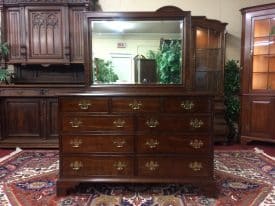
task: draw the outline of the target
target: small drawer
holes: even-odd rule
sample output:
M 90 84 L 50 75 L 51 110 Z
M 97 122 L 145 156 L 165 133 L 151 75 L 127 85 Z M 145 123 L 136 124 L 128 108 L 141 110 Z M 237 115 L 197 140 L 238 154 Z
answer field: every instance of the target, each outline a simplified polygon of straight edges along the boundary
M 68 97 L 60 97 L 59 100 L 59 107 L 60 111 L 65 112 L 94 112 L 107 113 L 108 111 L 108 100 L 107 98 L 103 98 L 97 97 L 90 98 L 84 97 L 86 98 L 82 98 L 72 97 L 74 98 Z
M 112 112 L 116 113 L 123 112 L 156 112 L 160 111 L 160 99 L 158 98 L 149 98 L 141 97 L 143 98 L 136 97 L 134 98 L 112 98 Z
M 119 156 L 81 156 L 64 156 L 61 162 L 61 173 L 60 173 L 62 177 L 80 177 L 82 178 L 87 177 L 98 176 L 102 177 L 107 176 L 133 176 L 134 171 L 133 167 L 134 163 L 133 158 L 129 157 Z
M 177 112 L 175 113 L 182 112 L 210 112 L 211 110 L 211 101 L 209 98 L 205 98 L 201 97 L 202 98 L 189 97 L 185 97 L 171 98 L 168 97 L 164 98 L 164 103 L 163 107 L 164 112 Z
M 125 116 L 119 115 L 121 116 L 109 115 L 98 115 L 100 116 L 92 115 L 89 116 L 85 115 L 76 115 L 69 113 L 63 115 L 62 122 L 62 131 L 65 132 L 77 131 L 80 132 L 89 132 L 89 131 L 93 132 L 116 131 L 120 132 L 125 131 L 133 131 L 134 126 L 133 123 L 133 117 L 131 116 Z
M 141 135 L 137 137 L 137 152 L 140 153 L 168 153 L 172 154 L 189 153 L 195 153 L 199 154 L 204 153 L 208 153 L 210 150 L 211 146 L 210 141 L 211 143 L 211 137 L 205 135 L 195 136 L 173 135 L 159 135 L 155 134 L 157 135 Z
M 214 161 L 209 158 L 203 157 L 191 157 L 187 156 L 177 157 L 161 157 L 154 156 L 150 157 L 140 157 L 137 159 L 138 165 L 138 176 L 143 177 L 150 177 L 155 178 L 153 177 L 171 178 L 171 177 L 175 178 L 198 177 L 205 177 L 212 176 L 213 172 L 212 170 L 213 166 L 212 162 Z
M 138 119 L 138 130 L 141 131 L 147 131 L 172 132 L 206 132 L 210 131 L 212 127 L 211 122 L 211 116 L 209 115 L 203 115 L 198 115 L 163 115 L 157 116 L 159 115 L 153 115 L 139 116 Z
M 115 135 L 78 135 L 72 136 L 67 135 L 69 136 L 62 136 L 62 151 L 65 153 L 132 153 L 133 151 L 133 136 Z

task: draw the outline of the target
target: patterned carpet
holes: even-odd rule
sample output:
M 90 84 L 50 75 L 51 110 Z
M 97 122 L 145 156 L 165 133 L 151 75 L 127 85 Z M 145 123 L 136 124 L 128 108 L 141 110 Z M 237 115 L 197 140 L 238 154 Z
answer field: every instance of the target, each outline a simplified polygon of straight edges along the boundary
M 215 151 L 215 178 L 219 191 L 218 199 L 208 198 L 200 194 L 199 188 L 189 185 L 166 184 L 162 185 L 130 185 L 124 184 L 118 185 L 106 184 L 82 185 L 78 194 L 57 198 L 55 194 L 55 183 L 58 176 L 58 151 L 54 150 L 19 150 L 14 154 L 0 160 L 0 206 L 52 206 L 56 205 L 61 206 L 116 206 L 120 205 L 125 206 L 260 206 L 275 206 L 275 159 L 269 158 L 258 151 L 245 150 L 241 151 Z

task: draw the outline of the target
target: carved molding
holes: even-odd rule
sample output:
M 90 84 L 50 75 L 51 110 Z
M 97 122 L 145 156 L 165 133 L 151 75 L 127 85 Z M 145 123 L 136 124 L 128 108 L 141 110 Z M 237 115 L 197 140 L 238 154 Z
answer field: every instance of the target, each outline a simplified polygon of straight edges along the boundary
M 18 4 L 23 5 L 41 4 L 41 3 L 50 5 L 57 4 L 69 4 L 78 5 L 76 4 L 83 5 L 88 5 L 90 2 L 90 0 L 0 0 L 0 4 L 7 5 L 17 5 L 18 7 Z
M 32 22 L 34 27 L 45 27 L 47 28 L 48 26 L 52 26 L 53 28 L 57 26 L 58 26 L 58 17 L 53 13 L 48 13 L 36 12 L 38 13 L 33 13 L 33 17 Z

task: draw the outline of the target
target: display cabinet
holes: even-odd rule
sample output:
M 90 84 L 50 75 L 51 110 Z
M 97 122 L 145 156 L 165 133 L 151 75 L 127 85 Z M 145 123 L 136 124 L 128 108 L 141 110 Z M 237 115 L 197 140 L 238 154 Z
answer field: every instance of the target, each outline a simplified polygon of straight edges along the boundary
M 275 83 L 275 4 L 266 4 L 242 9 L 243 21 L 242 44 L 242 100 L 241 123 L 241 142 L 246 143 L 254 140 L 271 142 L 275 142 L 275 132 L 273 124 L 274 109 Z
M 225 44 L 226 24 L 217 20 L 209 19 L 203 16 L 192 16 L 192 43 L 191 45 L 193 58 L 192 59 L 193 89 L 197 91 L 210 91 L 215 93 L 215 99 L 214 110 L 215 114 L 214 119 L 214 142 L 219 143 L 225 144 L 228 140 L 227 138 L 228 134 L 228 128 L 227 124 L 225 120 L 225 110 L 223 93 L 224 77 Z

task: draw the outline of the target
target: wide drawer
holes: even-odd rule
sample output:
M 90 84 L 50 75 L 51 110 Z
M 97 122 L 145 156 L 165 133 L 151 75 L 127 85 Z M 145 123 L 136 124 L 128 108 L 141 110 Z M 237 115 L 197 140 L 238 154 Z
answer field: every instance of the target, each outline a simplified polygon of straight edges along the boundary
M 211 101 L 209 98 L 205 98 L 201 97 L 200 98 L 190 97 L 178 97 L 174 98 L 166 97 L 163 101 L 164 112 L 210 112 L 211 110 Z
M 138 121 L 137 128 L 138 126 L 138 131 L 150 131 L 173 132 L 205 132 L 210 131 L 212 126 L 211 123 L 211 116 L 209 115 L 156 115 L 148 115 L 144 116 L 140 116 L 138 117 Z
M 133 152 L 133 136 L 117 135 L 65 135 L 61 137 L 62 139 L 62 148 L 61 148 L 63 153 L 129 153 Z
M 177 157 L 157 157 L 153 156 L 151 157 L 140 157 L 137 159 L 138 171 L 138 176 L 143 177 L 152 177 L 175 178 L 198 177 L 205 177 L 213 175 L 213 162 L 210 158 L 204 157 L 191 157 L 187 156 Z
M 109 176 L 133 176 L 134 172 L 134 162 L 133 158 L 129 157 L 119 156 L 113 157 L 115 156 L 92 156 L 94 157 L 88 156 L 63 156 L 61 167 L 62 169 L 60 174 L 64 177 L 83 177 L 102 176 L 100 177 Z
M 149 98 L 142 97 L 142 98 L 137 97 L 133 98 L 128 98 L 118 97 L 116 98 L 112 98 L 112 111 L 113 113 L 120 112 L 156 112 L 160 111 L 160 99 L 158 98 L 147 97 Z
M 196 136 L 173 135 L 169 135 L 141 135 L 137 137 L 137 147 L 136 151 L 139 153 L 171 153 L 169 154 L 178 153 L 199 153 L 197 154 L 205 153 L 209 152 L 211 148 L 211 137 L 206 135 Z
M 88 116 L 84 115 L 64 114 L 62 120 L 62 131 L 64 132 L 77 131 L 83 132 L 94 131 L 100 132 L 101 131 L 107 132 L 105 131 L 133 131 L 134 126 L 133 121 L 134 121 L 132 116 L 112 115 L 105 115 L 91 116 L 93 115 Z
M 74 97 L 63 97 L 59 98 L 59 107 L 61 112 L 103 112 L 107 113 L 108 111 L 108 98 L 94 97 L 82 97 L 78 98 Z

